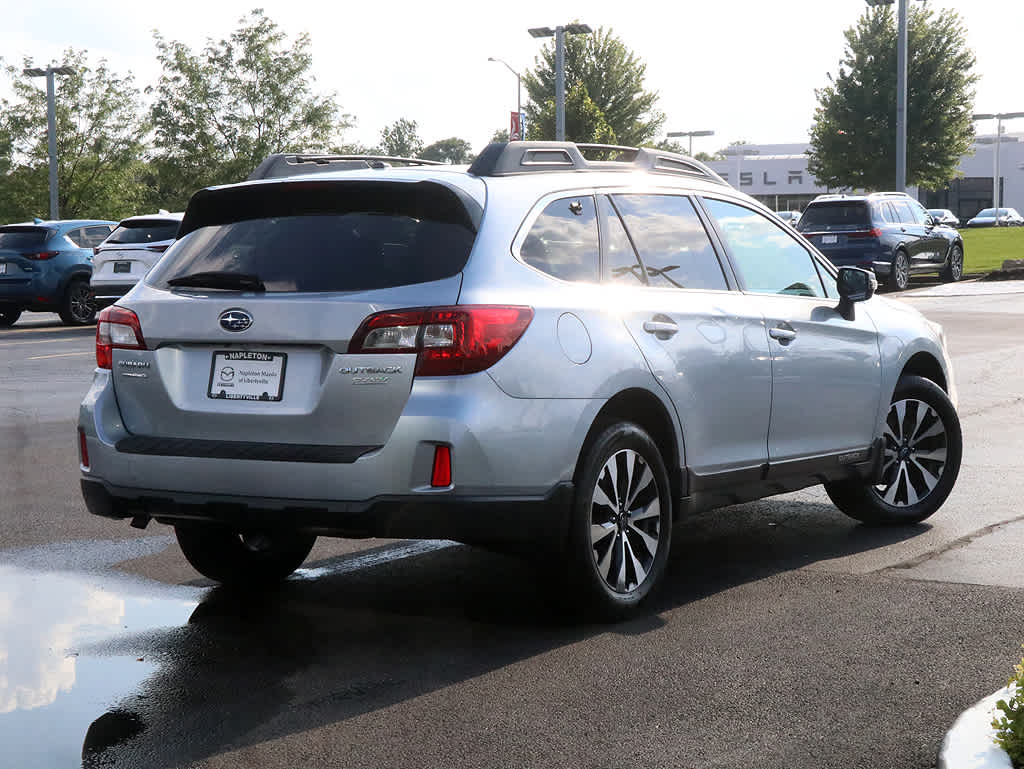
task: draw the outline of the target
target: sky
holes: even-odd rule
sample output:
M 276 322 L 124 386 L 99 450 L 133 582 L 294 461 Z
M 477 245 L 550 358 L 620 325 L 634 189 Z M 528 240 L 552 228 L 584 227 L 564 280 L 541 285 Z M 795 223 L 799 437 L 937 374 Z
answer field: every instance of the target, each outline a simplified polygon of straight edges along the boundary
M 225 39 L 252 8 L 260 7 L 292 38 L 304 32 L 311 36 L 313 89 L 334 93 L 342 111 L 353 116 L 356 125 L 343 133 L 344 141 L 378 144 L 381 129 L 402 117 L 415 120 L 424 143 L 454 136 L 468 140 L 477 152 L 497 129 L 506 128 L 516 105 L 516 77 L 489 57 L 501 58 L 520 73 L 534 67 L 544 41 L 529 37 L 527 28 L 579 22 L 612 30 L 647 66 L 645 87 L 659 93 L 659 107 L 667 116 L 664 131 L 714 130 L 715 136 L 695 139 L 692 150 L 712 152 L 738 139 L 758 144 L 806 142 L 816 103 L 815 90 L 827 84 L 827 73 L 836 73 L 845 45 L 843 34 L 867 7 L 862 0 L 793 0 L 771 3 L 742 0 L 668 3 L 639 8 L 621 0 L 594 0 L 557 9 L 549 2 L 522 0 L 516 4 L 392 0 L 383 4 L 300 0 L 176 0 L 172 3 L 141 3 L 136 0 L 39 0 L 14 7 L 14 0 L 1 0 L 0 57 L 19 66 L 26 55 L 37 65 L 59 60 L 65 48 L 87 49 L 91 63 L 104 58 L 117 74 L 132 73 L 139 88 L 155 83 L 160 74 L 152 31 L 200 50 L 208 39 Z M 969 44 L 977 56 L 978 83 L 975 112 L 1024 111 L 1024 62 L 1020 50 L 1024 24 L 1024 3 L 1017 0 L 974 0 L 970 3 L 930 0 L 930 6 L 940 13 L 958 10 L 965 21 Z M 0 83 L 0 95 L 9 95 L 5 84 Z M 995 129 L 979 124 L 979 133 Z

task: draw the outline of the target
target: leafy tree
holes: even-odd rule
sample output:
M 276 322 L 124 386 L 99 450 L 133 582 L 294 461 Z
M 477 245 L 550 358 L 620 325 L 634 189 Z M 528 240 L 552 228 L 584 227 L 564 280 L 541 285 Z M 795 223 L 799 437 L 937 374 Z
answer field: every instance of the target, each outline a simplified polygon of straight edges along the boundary
M 417 132 L 417 121 L 401 118 L 393 124 L 381 130 L 381 144 L 386 156 L 415 158 L 423 149 L 423 143 Z
M 468 141 L 455 137 L 451 137 L 433 143 L 425 148 L 419 153 L 419 157 L 429 160 L 435 160 L 453 164 L 469 163 L 472 155 L 471 146 Z
M 61 218 L 98 218 L 117 219 L 137 212 L 145 192 L 141 177 L 142 138 L 147 128 L 138 116 L 142 113 L 139 93 L 130 75 L 121 77 L 109 70 L 104 60 L 90 67 L 85 52 L 67 49 L 61 62 L 73 68 L 73 74 L 55 77 L 55 90 L 59 193 L 58 204 Z M 49 167 L 46 94 L 43 80 L 23 75 L 22 69 L 33 66 L 27 59 L 22 66 L 5 64 L 2 69 L 10 81 L 12 97 L 0 100 L 0 223 L 49 216 Z
M 506 143 L 510 140 L 509 129 L 497 129 L 494 133 L 490 139 L 490 143 L 501 142 Z
M 151 115 L 155 131 L 155 165 L 166 207 L 181 207 L 195 190 L 208 185 L 241 181 L 268 155 L 274 152 L 326 150 L 338 142 L 340 132 L 351 125 L 350 116 L 339 113 L 333 94 L 312 93 L 310 37 L 304 33 L 292 41 L 259 8 L 240 20 L 240 27 L 226 39 L 215 41 L 209 38 L 203 52 L 196 53 L 183 43 L 165 40 L 158 32 L 154 32 L 162 73 L 156 87 L 148 90 L 155 97 Z
M 586 87 L 578 81 L 568 88 L 566 96 L 566 114 L 565 127 L 567 140 L 583 143 L 594 143 L 613 144 L 617 142 L 616 135 L 606 119 L 604 114 L 587 93 Z M 554 100 L 550 99 L 542 104 L 528 124 L 527 136 L 529 140 L 555 137 L 556 112 Z
M 644 90 L 645 63 L 638 59 L 612 31 L 601 28 L 592 34 L 567 35 L 565 40 L 566 110 L 566 135 L 569 140 L 578 139 L 569 126 L 593 127 L 602 120 L 609 128 L 599 131 L 611 141 L 627 145 L 638 146 L 652 141 L 666 118 L 657 108 L 658 93 Z M 555 44 L 553 38 L 544 48 L 536 61 L 535 69 L 524 74 L 522 80 L 530 99 L 525 109 L 528 119 L 528 136 L 535 138 L 554 138 L 554 118 L 542 134 L 540 127 L 547 112 L 554 114 L 555 76 Z M 582 109 L 590 113 L 573 122 L 572 109 Z M 594 136 L 585 136 L 590 141 Z
M 816 91 L 819 102 L 811 132 L 808 168 L 822 184 L 835 188 L 892 189 L 895 183 L 895 135 L 897 31 L 891 6 L 881 6 L 865 13 L 845 34 L 847 45 L 836 79 L 829 75 L 830 85 Z M 972 72 L 976 57 L 967 47 L 963 23 L 957 13 L 944 10 L 940 19 L 928 6 L 909 8 L 908 40 L 907 184 L 939 189 L 954 177 L 960 158 L 970 150 L 973 133 L 971 118 L 977 76 Z

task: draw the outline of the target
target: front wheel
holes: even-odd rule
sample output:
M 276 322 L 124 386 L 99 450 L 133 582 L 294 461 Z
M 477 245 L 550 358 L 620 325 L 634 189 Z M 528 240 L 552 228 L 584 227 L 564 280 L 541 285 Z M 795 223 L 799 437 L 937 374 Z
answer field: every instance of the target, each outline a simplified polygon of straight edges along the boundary
M 81 326 L 93 323 L 96 315 L 95 305 L 88 281 L 78 279 L 72 281 L 66 290 L 59 309 L 60 318 L 65 325 Z
M 568 577 L 575 596 L 601 619 L 623 619 L 635 610 L 659 583 L 667 562 L 672 531 L 672 503 L 668 475 L 659 449 L 647 433 L 634 423 L 620 422 L 604 428 L 585 448 L 577 474 L 567 555 Z
M 948 263 L 941 273 L 941 279 L 946 282 L 957 282 L 962 278 L 963 272 L 963 264 L 964 256 L 962 247 L 958 244 L 954 244 L 950 250 Z
M 208 578 L 226 585 L 239 586 L 263 586 L 283 580 L 298 568 L 309 554 L 315 542 L 316 536 L 292 531 L 254 532 L 239 533 L 213 524 L 180 524 L 175 526 L 176 537 L 186 559 L 199 572 Z
M 896 290 L 903 291 L 909 286 L 910 266 L 909 259 L 905 251 L 899 250 L 894 256 L 891 268 L 890 285 Z
M 962 454 L 962 436 L 958 416 L 946 393 L 936 384 L 922 377 L 906 376 L 898 383 L 887 415 L 883 434 L 884 444 L 881 482 L 877 484 L 849 481 L 826 484 L 825 489 L 835 505 L 844 513 L 862 522 L 874 524 L 905 524 L 921 522 L 938 510 L 951 492 L 959 471 Z

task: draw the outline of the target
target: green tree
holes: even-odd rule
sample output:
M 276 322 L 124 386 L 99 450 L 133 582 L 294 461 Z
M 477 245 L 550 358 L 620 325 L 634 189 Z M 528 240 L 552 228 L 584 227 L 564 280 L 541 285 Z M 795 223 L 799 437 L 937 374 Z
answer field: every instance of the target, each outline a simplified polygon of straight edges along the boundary
M 396 157 L 404 157 L 411 158 L 416 157 L 423 148 L 423 143 L 417 132 L 417 121 L 401 118 L 392 124 L 381 130 L 381 145 L 385 155 Z
M 497 129 L 490 139 L 489 143 L 496 143 L 494 142 L 507 143 L 510 139 L 509 129 Z
M 430 144 L 419 153 L 419 157 L 429 160 L 434 160 L 452 164 L 462 164 L 470 162 L 472 154 L 470 142 L 456 137 L 451 137 Z
M 202 53 L 197 53 L 181 42 L 165 40 L 158 32 L 154 32 L 162 73 L 156 87 L 147 90 L 155 97 L 151 113 L 155 134 L 155 165 L 166 207 L 181 207 L 195 190 L 208 185 L 241 181 L 270 153 L 294 151 L 323 151 L 339 143 L 341 131 L 351 126 L 351 117 L 340 113 L 333 94 L 316 94 L 312 90 L 310 39 L 306 33 L 291 41 L 259 8 L 240 20 L 240 27 L 227 38 L 216 41 L 209 39 Z
M 847 45 L 836 77 L 816 92 L 819 102 L 811 132 L 808 168 L 822 184 L 834 188 L 892 189 L 895 184 L 895 137 L 897 32 L 891 5 L 868 10 L 845 34 Z M 954 177 L 960 158 L 969 151 L 974 133 L 971 118 L 977 76 L 972 72 L 976 58 L 966 44 L 965 29 L 958 13 L 944 10 L 940 18 L 927 6 L 910 6 L 908 38 L 907 184 L 940 189 Z
M 601 28 L 591 34 L 565 36 L 566 111 L 566 135 L 568 140 L 577 140 L 569 127 L 573 120 L 570 105 L 575 90 L 575 108 L 588 110 L 592 113 L 577 120 L 577 126 L 593 126 L 598 120 L 590 105 L 594 106 L 610 131 L 611 141 L 635 147 L 651 142 L 658 133 L 666 117 L 657 108 L 658 93 L 644 90 L 646 64 L 636 57 L 612 31 Z M 554 138 L 554 122 L 552 118 L 550 132 L 541 134 L 538 127 L 549 113 L 554 114 L 555 78 L 555 44 L 553 40 L 546 45 L 537 59 L 535 69 L 524 73 L 522 80 L 530 100 L 526 106 L 528 134 L 531 138 Z
M 613 144 L 617 142 L 616 134 L 606 119 L 604 114 L 587 93 L 586 87 L 581 83 L 574 83 L 568 88 L 566 96 L 566 114 L 565 127 L 567 140 L 582 143 Z M 528 140 L 551 138 L 555 136 L 555 127 L 556 117 L 554 100 L 549 99 L 540 106 L 533 119 L 528 122 L 527 135 Z
M 147 127 L 138 116 L 143 113 L 139 94 L 130 74 L 122 77 L 109 70 L 104 60 L 91 67 L 85 52 L 67 49 L 61 62 L 73 68 L 73 74 L 55 77 L 55 93 L 58 165 L 59 209 L 62 218 L 96 218 L 117 219 L 137 212 L 145 194 L 141 174 L 142 139 Z M 12 97 L 0 100 L 0 223 L 49 216 L 49 193 L 46 91 L 42 79 L 25 76 L 21 70 L 34 65 L 26 59 L 22 66 L 3 64 L 3 72 L 9 80 Z

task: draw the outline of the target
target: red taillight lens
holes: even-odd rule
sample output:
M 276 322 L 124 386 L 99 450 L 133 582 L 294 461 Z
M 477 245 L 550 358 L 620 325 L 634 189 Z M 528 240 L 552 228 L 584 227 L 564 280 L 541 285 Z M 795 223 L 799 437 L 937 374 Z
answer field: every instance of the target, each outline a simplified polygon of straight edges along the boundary
M 48 260 L 57 256 L 60 253 L 57 251 L 42 251 L 44 252 L 22 254 L 24 257 L 30 260 L 34 260 L 39 261 Z
M 90 467 L 86 436 L 83 429 L 79 427 L 78 431 L 79 441 L 80 465 L 86 469 Z
M 487 369 L 505 355 L 523 334 L 533 318 L 533 308 L 521 306 L 467 305 L 461 306 L 405 309 L 374 314 L 365 319 L 352 339 L 348 349 L 349 354 L 382 353 L 418 353 L 416 375 L 437 376 L 475 373 Z
M 452 482 L 451 453 L 449 445 L 437 445 L 435 449 L 431 480 L 431 486 L 437 488 L 442 488 L 450 486 Z
M 146 246 L 147 250 L 154 252 L 161 253 L 167 250 L 168 246 L 166 243 L 161 245 L 152 245 Z
M 138 318 L 134 312 L 114 305 L 101 311 L 97 319 L 96 344 L 96 353 L 97 367 L 105 369 L 112 369 L 112 349 L 127 349 L 146 350 L 146 346 Z

